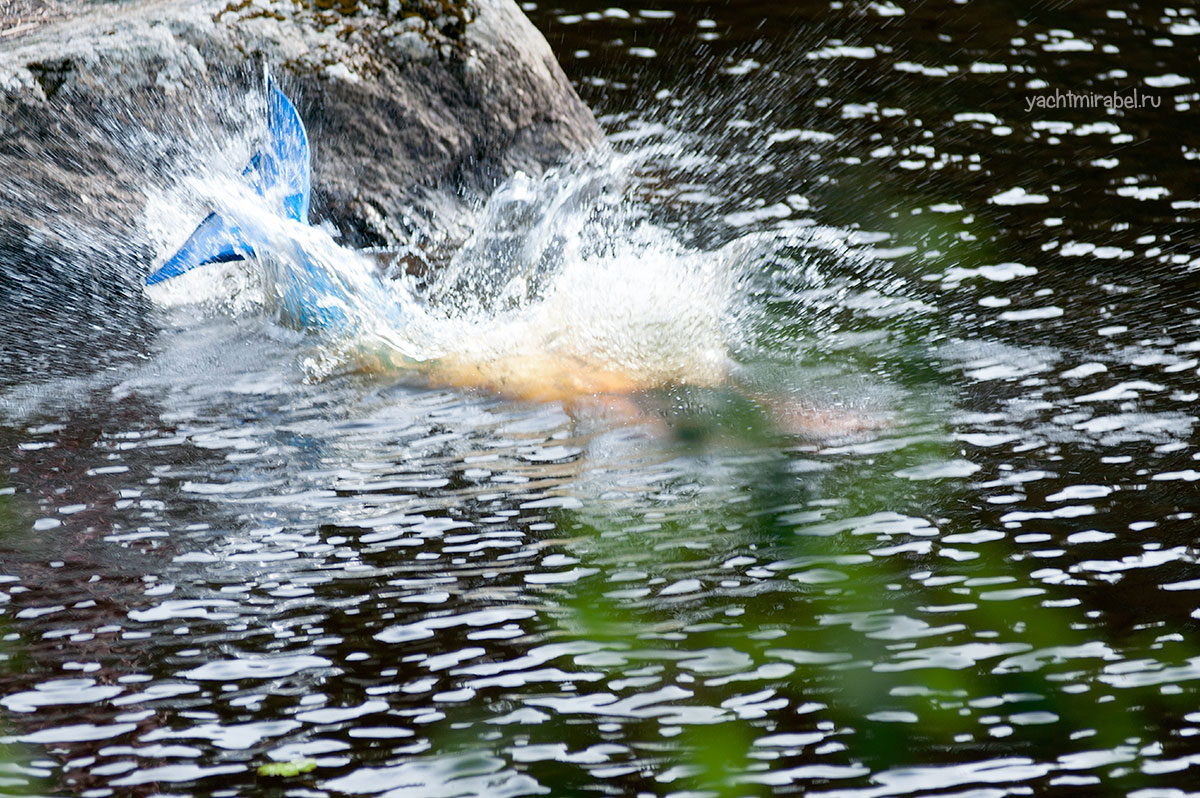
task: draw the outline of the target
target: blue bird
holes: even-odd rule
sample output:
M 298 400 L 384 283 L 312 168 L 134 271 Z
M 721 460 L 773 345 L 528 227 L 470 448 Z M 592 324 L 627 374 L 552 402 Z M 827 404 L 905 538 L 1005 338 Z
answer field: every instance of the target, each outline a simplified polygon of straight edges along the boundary
M 377 279 L 357 280 L 307 248 L 302 235 L 286 242 L 262 229 L 253 219 L 234 220 L 217 211 L 208 215 L 174 255 L 145 279 L 147 286 L 158 285 L 203 265 L 276 256 L 266 261 L 282 317 L 300 329 L 321 329 L 346 334 L 358 332 L 358 324 L 350 319 L 349 309 L 371 301 L 375 311 L 390 319 L 397 313 Z M 267 140 L 242 173 L 245 182 L 258 196 L 266 198 L 282 197 L 282 215 L 307 227 L 311 186 L 311 158 L 306 130 L 294 105 L 272 81 L 268 80 Z
M 283 205 L 288 218 L 307 224 L 311 186 L 311 159 L 306 131 L 297 111 L 285 94 L 271 81 L 268 85 L 268 143 L 253 158 L 242 174 L 249 186 L 262 196 L 281 187 L 286 188 Z M 146 278 L 146 285 L 154 285 L 206 264 L 241 260 L 256 255 L 254 248 L 246 239 L 238 225 L 214 212 L 207 216 L 177 252 L 158 269 Z

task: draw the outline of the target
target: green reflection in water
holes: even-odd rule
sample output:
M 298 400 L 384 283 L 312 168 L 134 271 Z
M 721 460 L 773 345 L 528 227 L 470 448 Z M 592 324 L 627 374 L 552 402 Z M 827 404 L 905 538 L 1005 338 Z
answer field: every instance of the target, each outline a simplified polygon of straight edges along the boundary
M 30 753 L 21 743 L 9 741 L 13 739 L 12 727 L 6 721 L 4 711 L 0 711 L 0 795 L 11 795 L 18 796 L 42 794 L 45 786 L 29 767 Z M 0 615 L 0 683 L 11 674 L 24 672 L 29 666 L 28 660 L 8 642 L 11 632 L 7 617 Z M 20 533 L 26 528 L 19 523 L 21 516 L 12 493 L 6 492 L 4 484 L 0 481 L 0 538 L 7 538 Z
M 765 724 L 753 713 L 731 713 L 683 724 L 656 752 L 673 788 L 685 786 L 719 796 L 769 794 L 773 768 L 822 763 L 854 776 L 913 766 L 948 765 L 1016 754 L 1050 765 L 1068 755 L 1110 752 L 1105 782 L 1115 794 L 1145 784 L 1137 764 L 1155 719 L 1178 713 L 1172 698 L 1152 686 L 1112 689 L 1096 679 L 1104 660 L 1151 651 L 1152 629 L 1120 636 L 1089 618 L 1069 593 L 1035 577 L 1004 535 L 980 528 L 977 501 L 963 481 L 969 474 L 937 402 L 907 409 L 905 422 L 840 459 L 782 436 L 756 404 L 733 393 L 707 394 L 702 402 L 678 403 L 671 424 L 679 456 L 699 459 L 720 450 L 722 461 L 741 464 L 708 499 L 701 488 L 694 502 L 675 503 L 653 533 L 632 531 L 642 519 L 607 503 L 558 514 L 558 528 L 580 530 L 574 553 L 600 572 L 565 589 L 559 636 L 602 644 L 617 654 L 604 678 L 617 678 L 629 662 L 652 662 L 677 664 L 721 652 L 729 667 L 688 673 L 689 706 L 723 707 L 756 690 L 787 699 L 788 709 Z M 750 551 L 773 572 L 759 593 L 743 584 L 672 600 L 623 588 L 611 578 L 630 568 L 677 583 L 690 567 L 708 565 L 715 552 Z M 794 750 L 775 759 L 760 738 L 789 734 Z M 561 717 L 555 721 L 557 740 L 571 740 Z M 654 725 L 625 739 L 655 739 Z M 812 468 L 795 468 L 807 457 Z

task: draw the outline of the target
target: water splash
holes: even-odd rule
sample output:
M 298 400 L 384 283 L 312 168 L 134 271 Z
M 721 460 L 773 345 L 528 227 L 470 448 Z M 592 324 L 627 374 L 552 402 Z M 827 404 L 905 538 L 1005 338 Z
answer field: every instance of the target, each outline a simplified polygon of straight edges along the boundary
M 348 371 L 420 373 L 435 384 L 482 389 L 508 396 L 552 400 L 591 394 L 623 394 L 667 386 L 732 384 L 749 395 L 808 392 L 812 375 L 796 368 L 808 357 L 826 361 L 844 331 L 855 335 L 886 316 L 917 307 L 903 298 L 904 285 L 886 279 L 887 264 L 855 253 L 851 233 L 769 213 L 736 212 L 715 193 L 729 175 L 730 155 L 681 128 L 667 123 L 613 133 L 613 142 L 629 150 L 594 153 L 539 177 L 518 173 L 501 185 L 462 227 L 474 231 L 433 274 L 405 275 L 400 258 L 381 268 L 377 253 L 357 252 L 338 244 L 327 227 L 300 225 L 269 209 L 234 178 L 185 181 L 186 203 L 218 212 L 241 227 L 258 259 L 242 265 L 210 267 L 174 280 L 167 291 L 153 291 L 161 304 L 200 303 L 223 314 L 263 313 L 292 328 L 323 328 L 314 353 L 302 356 L 310 379 Z M 160 213 L 148 226 L 158 228 L 163 255 L 174 247 Z M 834 370 L 840 375 L 864 371 L 839 352 Z M 436 253 L 417 252 L 420 261 L 437 262 Z M 862 393 L 858 381 L 847 393 Z
M 749 273 L 780 241 L 771 236 L 748 236 L 711 251 L 689 248 L 652 220 L 626 193 L 633 156 L 618 156 L 554 171 L 537 180 L 520 173 L 503 185 L 480 212 L 475 232 L 441 274 L 424 286 L 414 277 L 383 280 L 370 256 L 342 247 L 324 230 L 285 219 L 243 188 L 222 180 L 194 184 L 221 214 L 237 223 L 255 251 L 268 254 L 245 264 L 202 269 L 151 290 L 160 304 L 206 302 L 225 311 L 243 312 L 257 306 L 289 326 L 306 327 L 318 316 L 327 335 L 323 371 L 335 363 L 381 369 L 421 366 L 439 382 L 488 388 L 503 393 L 543 398 L 582 393 L 625 392 L 668 384 L 714 385 L 729 374 L 731 344 L 741 338 Z

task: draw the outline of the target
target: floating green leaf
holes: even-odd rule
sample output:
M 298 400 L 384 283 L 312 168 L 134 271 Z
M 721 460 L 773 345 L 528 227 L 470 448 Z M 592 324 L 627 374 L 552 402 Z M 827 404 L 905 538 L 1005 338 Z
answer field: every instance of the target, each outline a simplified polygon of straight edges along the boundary
M 313 771 L 317 766 L 316 760 L 309 758 L 300 758 L 285 762 L 270 763 L 260 766 L 257 770 L 258 776 L 288 778 Z

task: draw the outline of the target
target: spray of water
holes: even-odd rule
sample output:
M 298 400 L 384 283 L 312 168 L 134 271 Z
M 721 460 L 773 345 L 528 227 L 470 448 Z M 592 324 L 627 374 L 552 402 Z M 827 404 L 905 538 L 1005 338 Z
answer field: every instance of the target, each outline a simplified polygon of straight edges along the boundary
M 324 228 L 296 223 L 241 185 L 233 168 L 222 179 L 182 180 L 183 189 L 151 206 L 147 227 L 175 233 L 157 235 L 161 255 L 169 254 L 191 226 L 177 221 L 181 194 L 192 207 L 212 208 L 237 223 L 259 257 L 250 262 L 202 268 L 154 287 L 159 304 L 197 303 L 237 315 L 262 312 L 289 326 L 317 330 L 316 353 L 305 358 L 308 376 L 318 379 L 346 369 L 417 372 L 440 384 L 482 388 L 513 396 L 553 400 L 588 393 L 625 393 L 669 385 L 715 385 L 732 379 L 755 396 L 763 393 L 752 384 L 763 374 L 772 391 L 811 392 L 813 374 L 796 375 L 797 364 L 814 352 L 822 359 L 852 312 L 848 327 L 861 332 L 862 320 L 890 302 L 875 266 L 861 263 L 847 246 L 847 233 L 801 220 L 734 212 L 718 193 L 731 158 L 709 149 L 712 141 L 663 125 L 631 124 L 611 136 L 621 151 L 592 156 L 535 178 L 521 173 L 504 182 L 464 226 L 474 231 L 433 275 L 391 277 L 372 256 L 342 247 Z
M 710 252 L 687 247 L 666 229 L 651 222 L 626 190 L 636 156 L 615 156 L 555 171 L 536 179 L 520 173 L 499 188 L 479 214 L 474 233 L 437 277 L 421 287 L 414 278 L 382 279 L 371 257 L 343 248 L 323 229 L 290 221 L 247 190 L 227 181 L 193 183 L 191 189 L 206 196 L 219 212 L 236 222 L 261 258 L 236 266 L 207 267 L 154 287 L 159 303 L 206 302 L 237 312 L 261 306 L 287 325 L 302 326 L 321 315 L 328 352 L 337 354 L 320 361 L 384 368 L 418 368 L 439 382 L 482 387 L 516 395 L 549 398 L 575 393 L 624 392 L 667 384 L 714 384 L 728 376 L 731 342 L 742 336 L 749 267 L 780 242 L 761 236 L 740 239 Z

